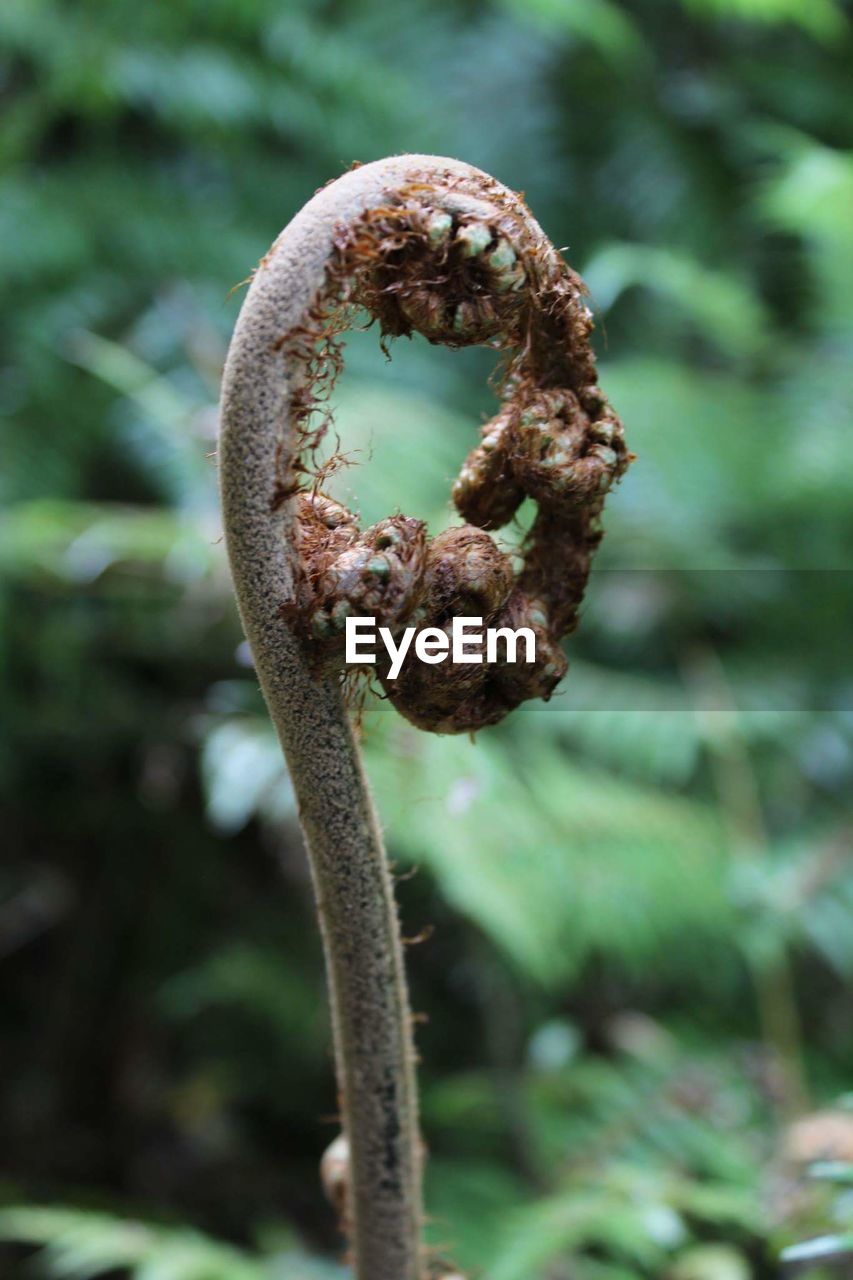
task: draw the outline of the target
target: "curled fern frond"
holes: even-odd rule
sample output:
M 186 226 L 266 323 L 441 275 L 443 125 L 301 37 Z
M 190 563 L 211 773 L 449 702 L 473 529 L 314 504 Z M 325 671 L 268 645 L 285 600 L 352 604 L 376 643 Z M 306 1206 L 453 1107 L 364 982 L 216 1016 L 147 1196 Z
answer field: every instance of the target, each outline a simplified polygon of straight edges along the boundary
M 602 538 L 600 517 L 606 494 L 631 463 L 621 424 L 599 387 L 589 339 L 592 323 L 582 282 L 560 257 L 518 197 L 482 173 L 433 167 L 384 192 L 382 200 L 337 228 L 321 288 L 297 324 L 275 340 L 297 380 L 293 404 L 299 451 L 280 455 L 276 500 L 300 493 L 296 509 L 299 591 L 288 617 L 302 627 L 321 670 L 342 668 L 346 617 L 370 614 L 394 633 L 409 624 L 448 633 L 454 614 L 479 615 L 486 627 L 530 628 L 537 642 L 534 664 L 410 665 L 391 680 L 387 660 L 377 671 L 385 692 L 400 712 L 419 727 L 444 733 L 467 732 L 494 723 L 526 698 L 549 698 L 568 665 L 558 643 L 575 629 L 594 551 Z M 313 462 L 329 421 L 328 396 L 343 362 L 340 335 L 360 310 L 379 323 L 383 339 L 419 333 L 433 343 L 455 348 L 484 344 L 502 353 L 500 412 L 486 424 L 452 488 L 453 502 L 466 523 L 430 540 L 422 522 L 397 515 L 361 531 L 353 514 L 321 492 L 330 468 Z M 535 500 L 539 510 L 522 549 L 519 571 L 490 535 L 512 519 L 525 497 Z

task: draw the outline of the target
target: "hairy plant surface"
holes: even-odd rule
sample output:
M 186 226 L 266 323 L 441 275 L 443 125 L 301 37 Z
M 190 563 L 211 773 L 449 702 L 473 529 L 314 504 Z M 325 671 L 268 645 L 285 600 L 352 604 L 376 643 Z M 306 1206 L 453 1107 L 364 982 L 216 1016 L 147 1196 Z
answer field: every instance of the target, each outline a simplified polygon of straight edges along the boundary
M 496 722 L 526 698 L 549 697 L 568 667 L 559 642 L 575 629 L 592 559 L 602 535 L 600 518 L 605 496 L 630 463 L 622 427 L 599 386 L 589 339 L 592 322 L 581 281 L 554 249 L 519 198 L 479 171 L 410 169 L 403 185 L 382 193 L 382 202 L 336 228 L 323 285 L 304 319 L 276 343 L 306 375 L 291 405 L 302 453 L 280 453 L 275 502 L 300 491 L 297 507 L 298 591 L 288 609 L 326 670 L 341 669 L 346 617 L 370 614 L 393 632 L 409 624 L 448 633 L 454 615 L 478 616 L 489 627 L 531 628 L 537 640 L 534 663 L 410 664 L 392 681 L 387 662 L 378 671 L 385 692 L 400 712 L 421 728 L 446 733 L 472 731 Z M 311 461 L 328 423 L 326 401 L 342 361 L 340 333 L 360 310 L 379 323 L 383 338 L 421 334 L 432 343 L 454 347 L 488 345 L 504 355 L 500 375 L 501 409 L 484 427 L 453 486 L 453 502 L 466 523 L 429 539 L 423 522 L 396 514 L 362 532 L 354 515 L 319 488 L 336 460 L 318 468 Z M 528 496 L 539 509 L 524 544 L 519 570 L 488 533 L 508 523 Z
M 421 1161 L 410 1015 L 395 908 L 381 838 L 345 706 L 340 670 L 346 616 L 370 611 L 392 629 L 410 621 L 443 629 L 461 612 L 477 613 L 490 625 L 529 625 L 538 637 L 536 664 L 421 667 L 393 682 L 380 672 L 388 697 L 420 727 L 452 732 L 488 726 L 525 698 L 549 695 L 566 668 L 557 641 L 573 628 L 599 532 L 598 520 L 605 493 L 629 463 L 619 423 L 598 388 L 588 339 L 591 321 L 578 283 L 517 196 L 478 170 L 451 160 L 410 155 L 355 169 L 317 194 L 283 232 L 256 272 L 232 342 L 224 380 L 220 465 L 226 535 L 241 615 L 271 714 L 287 758 L 311 858 L 329 973 L 346 1156 L 345 1191 L 334 1181 L 359 1280 L 419 1280 L 426 1266 L 421 1240 Z M 464 465 L 453 498 L 468 522 L 429 541 L 422 523 L 396 514 L 361 533 L 353 514 L 324 494 L 314 456 L 329 422 L 325 404 L 342 360 L 339 335 L 358 309 L 366 309 L 388 337 L 420 332 L 431 341 L 458 347 L 485 343 L 504 353 L 503 406 Z M 518 574 L 487 530 L 507 522 L 527 494 L 539 505 Z
M 565 680 L 549 703 L 533 698 L 475 740 L 422 732 L 374 698 L 363 743 L 408 935 L 434 924 L 433 941 L 405 952 L 418 1021 L 420 1111 L 427 1145 L 427 1239 L 479 1280 L 655 1280 L 721 1273 L 779 1280 L 779 1247 L 847 1231 L 843 1189 L 777 1169 L 785 1080 L 777 1020 L 759 1017 L 752 972 L 789 951 L 810 1094 L 821 1111 L 850 1089 L 849 987 L 853 978 L 853 718 L 850 714 L 850 548 L 853 543 L 853 469 L 840 464 L 853 408 L 853 134 L 848 106 L 853 22 L 841 0 L 676 0 L 671 4 L 416 0 L 390 11 L 386 0 L 78 5 L 61 0 L 4 0 L 0 7 L 5 137 L 0 245 L 5 291 L 0 500 L 0 757 L 4 850 L 0 903 L 4 1180 L 7 1194 L 57 1216 L 0 1221 L 0 1274 L 103 1275 L 233 1280 L 241 1265 L 271 1280 L 346 1280 L 333 1220 L 316 1174 L 334 1108 L 317 931 L 292 791 L 230 601 L 210 454 L 223 357 L 241 300 L 227 297 L 293 211 L 346 162 L 413 151 L 463 155 L 514 184 L 590 285 L 602 382 L 643 461 L 611 497 Z M 375 326 L 346 336 L 346 372 L 333 393 L 340 448 L 371 460 L 318 485 L 372 524 L 399 511 L 444 529 L 449 480 L 499 404 L 483 381 L 494 352 L 399 342 L 386 369 Z M 195 1230 L 260 1253 L 211 1252 Z

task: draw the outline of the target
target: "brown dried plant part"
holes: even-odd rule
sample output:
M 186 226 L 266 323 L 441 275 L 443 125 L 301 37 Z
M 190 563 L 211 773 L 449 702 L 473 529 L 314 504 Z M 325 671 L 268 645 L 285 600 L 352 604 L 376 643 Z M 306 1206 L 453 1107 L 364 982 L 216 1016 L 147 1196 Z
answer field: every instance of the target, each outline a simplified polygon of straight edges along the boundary
M 223 381 L 220 474 L 226 540 L 239 608 L 263 692 L 287 760 L 312 869 L 327 964 L 342 1122 L 348 1150 L 344 1214 L 355 1280 L 425 1280 L 433 1271 L 422 1242 L 421 1165 L 412 1028 L 391 879 L 344 697 L 340 628 L 349 608 L 375 614 L 393 629 L 406 624 L 445 626 L 463 608 L 496 624 L 533 627 L 538 641 L 536 664 L 495 662 L 454 674 L 453 665 L 405 664 L 399 681 L 384 680 L 387 696 L 414 724 L 455 733 L 495 722 L 526 697 L 548 697 L 566 667 L 559 641 L 575 627 L 592 556 L 601 538 L 600 515 L 606 493 L 630 462 L 620 425 L 597 385 L 583 285 L 557 254 L 520 198 L 487 175 L 453 159 L 405 156 L 361 166 L 320 191 L 283 231 L 255 273 L 231 343 Z M 461 470 L 453 495 L 465 524 L 430 541 L 421 522 L 395 514 L 362 533 L 353 514 L 321 492 L 334 461 L 318 465 L 318 450 L 330 422 L 329 398 L 342 362 L 341 333 L 365 311 L 387 338 L 415 333 L 452 348 L 484 343 L 501 355 L 500 408 Z M 492 538 L 527 496 L 539 505 L 517 571 Z
M 336 1213 L 341 1232 L 345 1235 L 349 1235 L 349 1199 L 350 1163 L 349 1144 L 345 1134 L 339 1134 L 325 1150 L 320 1163 L 320 1174 L 322 1187 L 327 1199 L 334 1209 Z
M 354 516 L 346 508 L 320 492 L 301 493 L 297 500 L 296 541 L 301 567 L 296 618 L 308 631 L 307 639 L 314 643 L 316 666 L 333 669 L 343 661 L 346 617 L 355 616 L 375 616 L 379 624 L 394 627 L 405 622 L 422 598 L 427 543 L 425 526 L 422 521 L 394 515 L 361 532 Z
M 481 616 L 485 625 L 510 626 L 512 619 L 535 617 L 536 663 L 485 662 L 479 667 L 408 665 L 394 682 L 380 664 L 378 673 L 387 695 L 400 712 L 419 727 L 445 733 L 469 732 L 493 723 L 528 697 L 548 698 L 567 667 L 558 643 L 576 627 L 593 554 L 601 538 L 600 516 L 605 497 L 630 463 L 621 424 L 598 386 L 589 337 L 592 324 L 580 281 L 554 250 L 519 199 L 488 179 L 460 181 L 450 172 L 445 177 L 423 174 L 403 187 L 386 191 L 382 202 L 337 228 L 324 282 L 304 322 L 276 342 L 307 370 L 297 413 L 304 453 L 315 451 L 329 420 L 325 408 L 317 426 L 306 407 L 327 406 L 329 391 L 342 364 L 339 334 L 359 309 L 379 324 L 383 339 L 420 333 L 431 342 L 456 347 L 485 343 L 503 354 L 501 410 L 486 424 L 452 488 L 453 502 L 467 523 L 429 542 L 421 524 L 396 515 L 337 549 L 338 542 L 301 537 L 302 625 L 323 670 L 342 668 L 343 633 L 347 616 L 374 615 L 383 625 L 448 628 L 452 615 Z M 536 501 L 538 511 L 517 576 L 488 533 L 508 523 L 526 497 Z M 499 568 L 501 599 L 493 604 L 483 576 Z M 395 554 L 383 554 L 376 541 L 392 533 L 400 546 Z M 315 520 L 302 498 L 296 509 L 299 524 Z

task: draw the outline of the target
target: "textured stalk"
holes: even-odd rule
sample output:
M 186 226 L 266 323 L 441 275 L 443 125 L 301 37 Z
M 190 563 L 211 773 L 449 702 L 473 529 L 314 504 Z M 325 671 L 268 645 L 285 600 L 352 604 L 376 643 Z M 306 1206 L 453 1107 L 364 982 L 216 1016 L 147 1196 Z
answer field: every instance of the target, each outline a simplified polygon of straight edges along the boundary
M 253 280 L 232 340 L 223 380 L 219 467 L 226 540 L 241 617 L 270 714 L 280 739 L 297 799 L 309 854 L 326 959 L 343 1127 L 349 1143 L 348 1221 L 357 1280 L 419 1280 L 423 1273 L 421 1234 L 421 1163 L 411 1023 L 396 910 L 381 835 L 337 676 L 316 679 L 303 640 L 282 617 L 282 605 L 294 598 L 293 503 L 276 503 L 276 477 L 281 474 L 282 452 L 296 453 L 298 443 L 290 411 L 293 394 L 304 382 L 305 370 L 290 364 L 276 345 L 282 334 L 297 328 L 323 287 L 336 224 L 358 214 L 405 178 L 411 159 L 361 167 L 319 193 L 284 230 Z
M 395 627 L 411 616 L 445 626 L 457 602 L 474 600 L 488 618 L 527 623 L 537 635 L 537 662 L 529 667 L 425 667 L 408 683 L 380 677 L 391 702 L 416 725 L 442 732 L 466 732 L 493 723 L 527 697 L 548 697 L 567 666 L 558 642 L 575 627 L 592 556 L 601 538 L 599 518 L 605 494 L 630 463 L 620 424 L 598 386 L 582 284 L 557 254 L 519 197 L 477 169 L 442 157 L 406 156 L 356 168 L 319 192 L 284 230 L 256 272 L 232 339 L 223 382 L 220 472 L 226 538 L 239 607 L 264 694 L 286 757 L 308 846 L 326 956 L 343 1124 L 350 1151 L 344 1216 L 358 1280 L 422 1280 L 421 1173 L 411 1025 L 395 907 L 379 830 L 341 693 L 340 630 L 346 612 L 375 613 Z M 336 337 L 351 306 L 365 307 L 389 336 L 420 332 L 431 341 L 455 347 L 485 343 L 505 353 L 504 404 L 463 467 L 453 498 L 467 523 L 428 542 L 422 524 L 396 515 L 360 535 L 353 515 L 303 480 L 311 410 L 341 358 Z M 540 507 L 519 575 L 488 533 L 510 519 L 526 493 Z

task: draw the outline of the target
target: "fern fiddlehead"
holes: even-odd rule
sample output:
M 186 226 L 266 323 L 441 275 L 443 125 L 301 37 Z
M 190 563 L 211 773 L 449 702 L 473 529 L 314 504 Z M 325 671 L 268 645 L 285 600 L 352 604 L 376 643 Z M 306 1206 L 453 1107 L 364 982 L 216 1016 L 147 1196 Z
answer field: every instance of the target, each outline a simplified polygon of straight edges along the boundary
M 527 697 L 548 697 L 567 668 L 558 642 L 574 628 L 600 530 L 599 518 L 606 493 L 630 463 L 620 423 L 598 387 L 582 284 L 555 251 L 520 198 L 477 169 L 442 157 L 405 156 L 356 168 L 319 192 L 283 231 L 255 274 L 231 343 L 223 382 L 220 475 L 226 538 L 240 612 L 265 697 L 287 759 L 309 852 L 327 961 L 343 1126 L 349 1144 L 346 1215 L 357 1280 L 422 1280 L 426 1268 L 421 1241 L 421 1166 L 411 1028 L 395 906 L 381 839 L 341 690 L 345 617 L 370 613 L 391 630 L 411 625 L 447 629 L 454 614 L 477 614 L 490 626 L 530 626 L 537 638 L 534 664 L 408 665 L 394 681 L 380 665 L 378 676 L 395 707 L 417 726 L 441 732 L 471 731 L 495 722 Z M 311 465 L 323 426 L 313 426 L 341 361 L 340 335 L 357 311 L 366 311 L 386 336 L 420 335 L 451 348 L 484 343 L 503 354 L 501 410 L 485 427 L 453 488 L 453 500 L 466 522 L 430 540 L 422 522 L 397 514 L 362 532 L 354 515 L 321 491 L 324 471 Z M 538 504 L 518 573 L 489 532 L 508 522 L 526 496 Z

